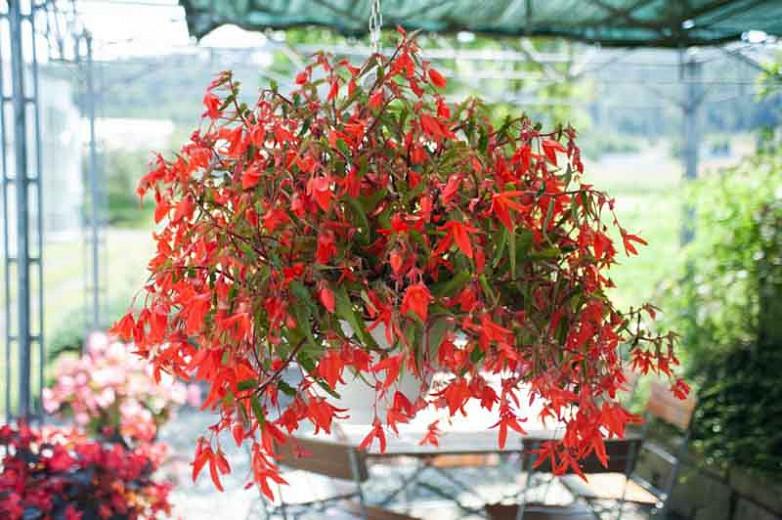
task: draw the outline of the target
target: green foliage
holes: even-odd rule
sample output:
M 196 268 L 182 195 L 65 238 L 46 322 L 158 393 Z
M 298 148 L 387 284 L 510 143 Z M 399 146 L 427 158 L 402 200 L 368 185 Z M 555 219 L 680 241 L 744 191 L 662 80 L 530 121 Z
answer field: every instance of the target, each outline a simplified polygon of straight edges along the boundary
M 768 144 L 740 164 L 699 181 L 690 194 L 697 216 L 695 241 L 688 247 L 685 271 L 691 269 L 691 276 L 684 272 L 683 283 L 677 282 L 671 292 L 676 299 L 678 315 L 674 318 L 682 324 L 676 329 L 682 334 L 689 355 L 688 366 L 697 374 L 701 363 L 707 363 L 740 345 L 753 345 L 757 342 L 761 312 L 761 285 L 778 259 L 773 257 L 773 249 L 782 193 L 782 148 Z
M 782 388 L 779 381 L 779 374 L 782 363 L 782 350 L 778 346 L 761 352 L 753 348 L 737 348 L 725 354 L 719 363 L 713 363 L 703 369 L 704 380 L 699 393 L 699 404 L 694 425 L 695 446 L 712 462 L 729 466 L 738 465 L 762 473 L 778 477 L 782 474 Z
M 139 199 L 135 192 L 140 172 L 144 171 L 149 161 L 149 153 L 138 150 L 110 150 L 104 153 L 104 169 L 106 181 L 105 187 L 107 191 L 109 224 L 113 225 L 137 227 L 151 221 L 152 205 L 141 206 Z
M 87 324 L 89 319 L 87 306 L 81 306 L 67 310 L 59 321 L 47 343 L 47 364 L 56 359 L 65 352 L 79 353 L 86 341 L 88 331 Z M 99 326 L 99 330 L 107 330 L 127 309 L 128 296 L 124 294 L 120 296 L 114 296 L 108 303 L 103 313 L 103 317 Z
M 591 132 L 584 135 L 582 150 L 587 158 L 592 159 L 599 159 L 605 154 L 636 154 L 640 152 L 645 144 L 646 144 L 642 138 L 608 132 Z
M 718 463 L 737 464 L 768 473 L 782 474 L 782 387 L 779 383 L 779 369 L 782 364 L 782 142 L 767 135 L 757 153 L 734 168 L 725 170 L 698 183 L 693 192 L 697 215 L 696 238 L 689 248 L 684 277 L 670 292 L 674 301 L 668 307 L 675 310 L 675 327 L 682 335 L 688 371 L 700 383 L 699 408 L 695 424 L 694 438 L 707 457 Z
M 782 53 L 777 53 L 776 59 L 766 65 L 765 69 L 758 78 L 759 91 L 758 96 L 760 99 L 769 98 L 779 93 L 779 84 L 782 79 Z

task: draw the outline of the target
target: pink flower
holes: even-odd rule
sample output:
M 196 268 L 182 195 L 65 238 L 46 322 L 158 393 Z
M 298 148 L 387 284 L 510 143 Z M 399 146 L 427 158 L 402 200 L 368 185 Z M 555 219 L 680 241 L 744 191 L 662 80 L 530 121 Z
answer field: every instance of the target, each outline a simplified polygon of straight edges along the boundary
M 59 409 L 60 401 L 56 398 L 52 389 L 48 388 L 44 388 L 42 392 L 42 397 L 44 410 L 49 414 L 53 413 Z
M 199 386 L 195 384 L 188 384 L 187 387 L 187 398 L 186 400 L 187 404 L 193 407 L 199 407 L 202 401 L 201 390 Z
M 91 354 L 95 354 L 99 355 L 106 350 L 109 345 L 109 340 L 108 336 L 104 333 L 100 332 L 92 332 L 86 340 L 86 351 Z
M 86 343 L 85 354 L 80 358 L 65 356 L 58 359 L 55 368 L 56 380 L 52 387 L 43 390 L 43 403 L 46 411 L 65 417 L 71 417 L 78 426 L 94 434 L 102 435 L 106 432 L 119 432 L 128 442 L 148 442 L 154 439 L 159 425 L 173 414 L 175 407 L 186 402 L 198 404 L 201 400 L 198 387 L 185 385 L 168 374 L 161 374 L 160 381 L 156 382 L 150 366 L 133 352 L 133 346 L 112 340 L 103 333 L 90 334 Z
M 116 394 L 112 388 L 106 388 L 95 396 L 95 401 L 98 407 L 102 409 L 108 408 L 115 402 L 116 398 Z

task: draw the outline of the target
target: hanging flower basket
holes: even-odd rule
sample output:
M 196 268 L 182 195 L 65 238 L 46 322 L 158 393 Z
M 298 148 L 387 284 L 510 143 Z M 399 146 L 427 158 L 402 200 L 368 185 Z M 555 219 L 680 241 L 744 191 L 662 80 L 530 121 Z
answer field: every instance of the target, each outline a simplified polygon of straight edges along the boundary
M 367 382 L 368 394 L 388 408 L 377 414 L 362 447 L 378 442 L 383 449 L 387 434 L 426 406 L 440 407 L 455 416 L 473 399 L 497 416 L 498 443 L 505 444 L 509 431 L 521 432 L 530 397 L 539 401 L 542 416 L 564 423 L 564 438 L 546 444 L 541 453 L 557 471 L 578 470 L 578 461 L 592 453 L 604 459 L 603 439 L 621 435 L 627 423 L 636 420 L 615 401 L 624 380 L 620 346 L 627 345 L 635 368 L 672 375 L 672 335 L 652 335 L 642 324 L 655 313 L 651 305 L 621 314 L 604 291 L 613 285 L 607 274 L 617 254 L 611 232 L 629 255 L 644 241 L 619 226 L 611 198 L 586 183 L 574 128 L 545 130 L 524 115 L 493 125 L 479 99 L 448 105 L 442 94 L 447 80 L 419 56 L 415 41 L 404 36 L 391 57 L 375 55 L 360 67 L 319 54 L 295 79 L 296 87 L 290 94 L 272 85 L 251 105 L 245 104 L 230 71 L 220 74 L 205 94 L 205 123 L 173 159 L 158 158 L 154 168 L 141 181 L 138 192 L 155 198 L 157 254 L 152 258 L 141 310 L 124 316 L 113 329 L 126 340 L 132 340 L 157 370 L 207 382 L 210 388 L 205 406 L 220 410 L 220 422 L 197 444 L 194 475 L 208 463 L 215 483 L 229 468 L 216 437 L 229 429 L 237 443 L 252 442 L 254 478 L 269 496 L 268 480 L 280 481 L 274 447 L 306 421 L 329 433 L 335 418 L 351 414 L 334 406 L 338 384 L 357 375 Z M 419 379 L 422 388 L 417 400 L 395 390 L 402 374 Z M 294 363 L 304 374 L 296 387 L 281 376 Z M 434 424 L 423 441 L 436 442 L 437 428 Z M 371 331 L 383 329 L 385 342 L 377 342 Z M 486 382 L 489 376 L 502 380 L 499 387 Z

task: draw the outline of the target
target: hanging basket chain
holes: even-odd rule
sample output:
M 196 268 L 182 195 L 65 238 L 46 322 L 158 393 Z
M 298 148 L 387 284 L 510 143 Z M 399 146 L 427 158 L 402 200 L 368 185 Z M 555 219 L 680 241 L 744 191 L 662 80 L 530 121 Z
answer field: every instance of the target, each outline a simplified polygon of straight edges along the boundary
M 368 23 L 371 48 L 373 53 L 380 53 L 380 44 L 382 25 L 383 24 L 382 13 L 380 4 L 380 0 L 372 0 L 370 10 L 369 25 Z

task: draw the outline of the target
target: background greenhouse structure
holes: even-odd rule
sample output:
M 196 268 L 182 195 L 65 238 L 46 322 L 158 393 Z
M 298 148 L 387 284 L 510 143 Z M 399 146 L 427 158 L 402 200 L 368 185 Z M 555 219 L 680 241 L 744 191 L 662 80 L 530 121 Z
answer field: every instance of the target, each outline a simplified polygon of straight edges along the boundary
M 683 368 L 698 397 L 681 469 L 664 513 L 671 519 L 782 519 L 782 329 L 782 0 L 421 0 L 382 0 L 381 52 L 394 48 L 397 26 L 416 31 L 423 56 L 450 79 L 445 94 L 449 102 L 480 94 L 499 121 L 508 113 L 524 112 L 547 124 L 570 121 L 579 129 L 589 179 L 615 196 L 619 215 L 650 242 L 641 256 L 625 259 L 614 271 L 617 302 L 628 308 L 649 300 L 660 302 L 665 322 L 681 334 Z M 0 146 L 2 150 L 3 292 L 0 404 L 5 423 L 22 416 L 48 422 L 41 394 L 54 381 L 56 358 L 78 354 L 91 333 L 108 329 L 124 312 L 146 278 L 146 263 L 153 253 L 153 204 L 138 201 L 135 185 L 159 152 L 170 155 L 199 123 L 204 90 L 219 71 L 232 69 L 248 95 L 273 82 L 284 92 L 294 88 L 294 76 L 316 51 L 360 61 L 373 54 L 368 25 L 375 2 L 368 0 L 3 0 L 0 4 Z M 256 492 L 242 488 L 249 469 L 240 448 L 232 453 L 233 472 L 220 495 L 204 477 L 191 484 L 189 463 L 196 437 L 214 417 L 187 405 L 160 433 L 173 449 L 161 472 L 178 483 L 171 494 L 176 513 L 184 518 L 263 517 Z M 481 501 L 506 499 L 507 467 L 456 467 L 452 476 L 433 476 L 430 485 L 398 507 L 421 518 L 480 518 Z M 384 496 L 396 480 L 409 477 L 403 464 L 370 468 L 380 484 L 366 496 Z M 646 518 L 641 508 L 628 510 L 626 518 Z M 650 391 L 642 381 L 634 406 Z M 652 425 L 664 444 L 673 435 Z M 555 501 L 568 494 L 554 485 Z

